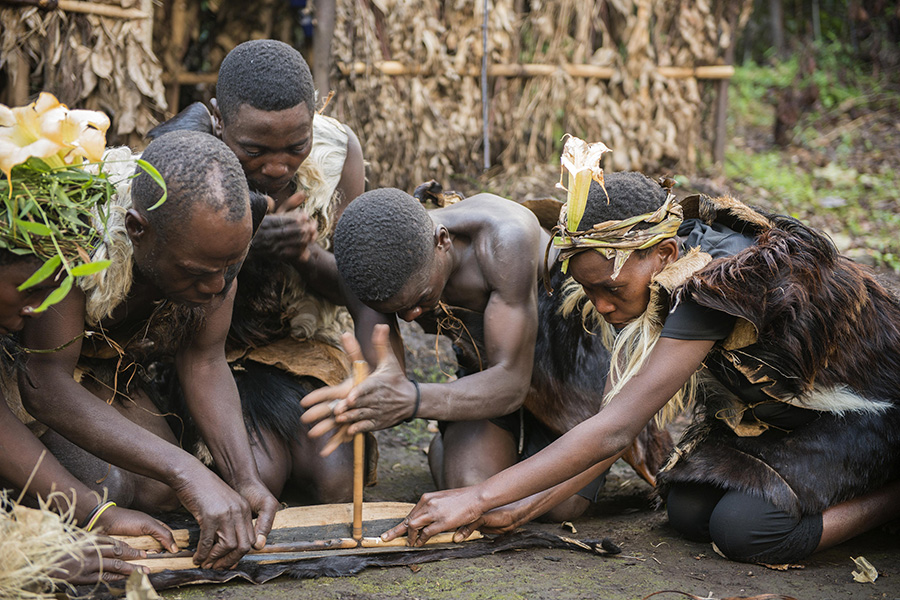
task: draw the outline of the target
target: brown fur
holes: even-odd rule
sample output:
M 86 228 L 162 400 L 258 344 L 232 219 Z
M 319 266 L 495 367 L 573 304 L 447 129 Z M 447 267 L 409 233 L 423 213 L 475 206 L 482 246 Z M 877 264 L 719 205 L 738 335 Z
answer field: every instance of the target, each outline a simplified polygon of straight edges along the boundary
M 857 395 L 864 409 L 819 413 L 816 419 L 789 432 L 772 429 L 754 437 L 738 437 L 720 416 L 737 398 L 723 386 L 708 387 L 698 419 L 686 433 L 678 452 L 660 476 L 663 494 L 673 482 L 705 482 L 758 494 L 796 514 L 810 514 L 878 487 L 900 475 L 900 303 L 876 281 L 870 271 L 839 255 L 826 237 L 789 217 L 767 217 L 773 226 L 760 234 L 757 244 L 728 259 L 715 260 L 676 291 L 675 298 L 688 297 L 702 305 L 732 314 L 752 325 L 758 335 L 743 347 L 715 347 L 707 365 L 729 365 L 752 382 L 764 382 L 763 392 L 772 398 L 810 408 L 818 390 L 842 390 Z

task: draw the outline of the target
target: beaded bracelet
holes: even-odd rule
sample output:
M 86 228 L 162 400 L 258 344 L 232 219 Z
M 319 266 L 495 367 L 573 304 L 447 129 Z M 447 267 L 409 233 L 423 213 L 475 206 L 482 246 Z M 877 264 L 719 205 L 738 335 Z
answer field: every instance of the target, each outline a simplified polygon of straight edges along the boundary
M 89 532 L 96 524 L 100 517 L 108 508 L 117 506 L 115 502 L 109 501 L 102 503 L 100 503 L 91 511 L 86 519 L 86 524 L 83 528 Z
M 404 420 L 404 422 L 410 422 L 417 418 L 421 400 L 421 393 L 419 384 L 417 381 L 410 379 L 411 383 L 415 386 L 416 393 L 416 397 L 414 406 L 414 410 L 411 416 Z

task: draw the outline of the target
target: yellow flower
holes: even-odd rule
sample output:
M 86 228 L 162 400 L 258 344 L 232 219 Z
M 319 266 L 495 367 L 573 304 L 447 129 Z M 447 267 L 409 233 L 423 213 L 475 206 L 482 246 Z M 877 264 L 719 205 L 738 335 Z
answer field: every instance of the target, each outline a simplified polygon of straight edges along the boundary
M 49 93 L 42 92 L 37 100 L 27 106 L 10 108 L 0 103 L 0 169 L 10 180 L 12 168 L 27 161 L 31 156 L 40 158 L 53 168 L 81 164 L 86 160 L 96 162 L 102 159 L 106 141 L 105 136 L 110 124 L 109 118 L 100 111 L 70 110 Z

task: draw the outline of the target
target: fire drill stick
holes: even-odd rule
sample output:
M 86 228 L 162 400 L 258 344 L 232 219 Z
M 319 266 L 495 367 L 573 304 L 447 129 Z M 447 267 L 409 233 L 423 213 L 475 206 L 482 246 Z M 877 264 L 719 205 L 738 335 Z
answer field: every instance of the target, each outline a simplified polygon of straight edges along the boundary
M 364 478 L 364 465 L 365 443 L 364 434 L 360 432 L 354 435 L 353 508 L 352 536 L 355 541 L 362 543 L 362 513 Z M 359 385 L 366 377 L 368 368 L 366 361 L 353 361 L 353 373 L 354 385 Z

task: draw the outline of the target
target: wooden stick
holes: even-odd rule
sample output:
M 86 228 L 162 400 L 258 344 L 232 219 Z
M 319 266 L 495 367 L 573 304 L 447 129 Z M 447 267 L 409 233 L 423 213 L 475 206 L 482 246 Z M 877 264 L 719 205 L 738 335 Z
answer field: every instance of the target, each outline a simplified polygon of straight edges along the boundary
M 281 529 L 324 526 L 349 523 L 352 518 L 353 510 L 353 502 L 349 503 L 292 507 L 281 510 L 276 513 L 273 525 L 273 531 Z M 416 505 L 412 503 L 394 502 L 368 502 L 363 506 L 369 521 L 388 520 L 401 521 Z M 135 536 L 125 536 L 113 535 L 112 537 L 126 543 L 135 548 L 155 552 L 163 552 L 165 548 L 151 535 Z M 189 544 L 189 532 L 185 529 L 177 529 L 172 532 L 178 548 L 186 548 Z
M 158 551 L 163 549 L 159 542 L 153 537 L 148 535 L 142 536 L 123 536 L 113 535 L 112 538 L 122 541 L 134 548 L 139 550 Z M 187 548 L 189 544 L 189 532 L 185 529 L 171 530 L 176 543 L 179 548 Z
M 267 546 L 263 550 L 252 550 L 247 556 L 255 556 L 267 554 L 297 554 L 297 557 L 280 557 L 276 559 L 265 559 L 255 562 L 263 563 L 295 561 L 310 557 L 309 551 L 329 550 L 333 551 L 348 550 L 408 547 L 407 537 L 398 538 L 389 542 L 382 541 L 380 537 L 363 537 L 358 540 L 353 538 L 341 538 L 308 542 L 296 542 Z M 129 561 L 131 564 L 147 566 L 153 574 L 167 570 L 182 570 L 198 568 L 193 561 L 192 555 L 180 552 L 176 555 L 170 554 L 149 555 L 148 558 Z M 452 543 L 454 532 L 447 532 L 433 536 L 426 542 L 426 546 Z M 484 537 L 476 530 L 464 541 L 472 541 Z
M 551 76 L 562 70 L 572 77 L 610 79 L 616 74 L 616 68 L 589 64 L 565 64 L 561 65 L 547 64 L 521 63 L 523 64 L 493 64 L 488 66 L 488 75 L 494 77 L 524 77 Z M 377 61 L 369 65 L 362 62 L 347 63 L 339 62 L 338 67 L 343 74 L 364 74 L 374 68 L 389 76 L 426 76 L 434 74 L 417 66 L 409 66 L 397 61 Z M 734 67 L 730 65 L 710 65 L 708 66 L 689 67 L 657 66 L 657 72 L 663 77 L 675 79 L 727 79 L 734 75 Z M 476 66 L 468 66 L 457 69 L 458 74 L 466 76 L 476 76 L 481 73 Z
M 68 12 L 87 14 L 123 19 L 145 19 L 150 17 L 149 14 L 137 9 L 127 9 L 112 5 L 98 4 L 77 0 L 59 0 L 58 5 L 58 9 Z
M 362 513 L 364 478 L 365 446 L 364 434 L 360 432 L 354 435 L 353 510 L 352 535 L 354 539 L 361 542 L 362 538 Z M 368 368 L 366 361 L 353 361 L 353 372 L 354 386 L 359 385 L 366 377 Z

